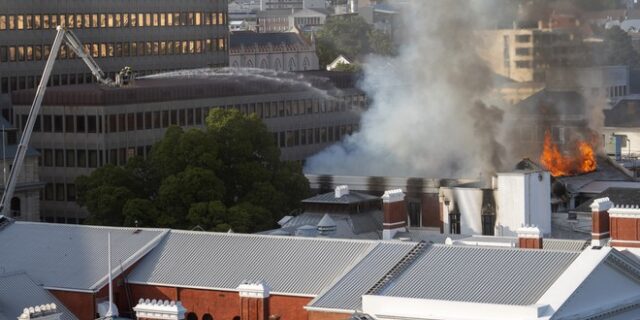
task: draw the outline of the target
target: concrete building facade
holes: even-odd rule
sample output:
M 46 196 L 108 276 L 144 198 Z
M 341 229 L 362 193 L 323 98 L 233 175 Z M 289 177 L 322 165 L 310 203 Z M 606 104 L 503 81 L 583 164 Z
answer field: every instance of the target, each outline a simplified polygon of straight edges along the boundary
M 551 67 L 572 65 L 578 58 L 580 51 L 580 41 L 574 34 L 567 30 L 559 29 L 537 28 L 533 29 L 503 29 L 478 31 L 478 35 L 483 42 L 478 53 L 489 65 L 493 72 L 519 82 L 539 82 L 544 81 L 546 71 Z
M 209 110 L 215 108 L 236 109 L 246 114 L 255 114 L 263 120 L 281 150 L 281 160 L 301 161 L 358 129 L 360 113 L 366 102 L 363 92 L 355 88 L 354 80 L 349 73 L 306 73 L 307 82 L 296 82 L 299 80 L 273 78 L 269 81 L 248 75 L 238 75 L 233 79 L 221 76 L 208 79 L 159 79 L 137 80 L 132 87 L 108 88 L 95 84 L 51 88 L 47 93 L 30 144 L 40 152 L 41 178 L 46 184 L 41 205 L 43 220 L 51 222 L 81 223 L 87 213 L 75 203 L 76 193 L 75 178 L 90 173 L 97 168 L 107 164 L 124 165 L 134 155 L 147 156 L 152 145 L 163 137 L 167 128 L 172 125 L 188 128 L 202 128 Z M 21 130 L 26 122 L 34 90 L 13 93 L 16 122 Z M 325 74 L 332 77 L 334 81 L 324 78 Z
M 19 1 L 11 0 L 1 0 L 0 6 L 0 97 L 5 107 L 9 105 L 9 93 L 16 90 L 33 88 L 37 86 L 58 25 L 62 25 L 73 31 L 103 70 L 111 77 L 125 66 L 132 67 L 137 74 L 146 74 L 169 70 L 228 66 L 227 44 L 228 40 L 227 0 L 191 0 L 178 2 L 170 0 L 148 1 L 140 0 L 128 1 L 106 0 L 101 1 L 73 0 L 58 1 L 36 0 Z M 54 86 L 60 85 L 89 83 L 94 81 L 87 67 L 64 45 L 59 54 L 50 82 Z M 5 108 L 4 115 L 10 120 L 10 111 Z

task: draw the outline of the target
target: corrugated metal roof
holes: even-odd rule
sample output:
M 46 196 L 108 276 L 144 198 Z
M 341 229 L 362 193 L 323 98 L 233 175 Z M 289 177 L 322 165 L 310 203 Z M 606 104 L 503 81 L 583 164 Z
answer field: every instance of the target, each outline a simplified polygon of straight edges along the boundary
M 25 222 L 16 222 L 0 230 L 0 249 L 1 265 L 5 272 L 24 271 L 37 283 L 49 288 L 93 291 L 100 288 L 107 283 L 107 233 L 112 232 L 112 258 L 114 270 L 121 270 L 117 262 L 122 262 L 125 269 L 132 264 L 155 245 L 167 231 L 160 229 L 144 229 L 134 234 L 135 228 L 117 228 Z
M 0 276 L 0 320 L 14 320 L 22 313 L 24 308 L 46 304 L 55 303 L 57 307 L 57 311 L 61 313 L 61 320 L 77 320 L 77 318 L 54 296 L 45 289 L 38 285 L 24 273 L 14 273 Z
M 315 296 L 336 279 L 347 271 L 373 249 L 380 242 L 369 241 L 290 237 L 238 234 L 180 231 L 171 231 L 169 235 L 150 253 L 142 260 L 128 278 L 131 283 L 143 283 L 187 287 L 233 290 L 244 280 L 261 280 L 266 282 L 274 293 Z
M 543 246 L 544 250 L 548 250 L 571 251 L 582 251 L 587 246 L 588 242 L 587 240 L 558 239 L 549 239 L 545 238 L 543 241 Z
M 383 291 L 381 295 L 412 298 L 517 305 L 529 305 L 535 303 L 578 256 L 580 252 L 480 247 L 433 245 L 412 264 L 403 274 Z
M 320 194 L 304 200 L 301 202 L 306 203 L 311 203 L 334 204 L 353 204 L 362 202 L 366 202 L 378 199 L 381 199 L 378 197 L 362 193 L 352 191 L 348 194 L 342 196 L 336 199 L 334 192 Z
M 417 243 L 410 243 L 398 242 L 396 243 L 381 243 L 377 246 L 363 259 L 343 277 L 339 280 L 329 289 L 309 304 L 311 307 L 335 309 L 348 310 L 361 310 L 361 296 L 363 295 L 404 257 Z
M 333 238 L 354 239 L 362 239 L 377 240 L 381 239 L 382 227 L 382 212 L 378 210 L 361 213 L 333 213 L 329 214 L 336 227 L 336 231 L 326 236 Z M 296 230 L 300 227 L 305 225 L 314 226 L 319 226 L 326 213 L 312 212 L 305 212 L 288 220 L 281 228 L 267 232 L 263 232 L 263 234 L 280 235 L 294 235 Z

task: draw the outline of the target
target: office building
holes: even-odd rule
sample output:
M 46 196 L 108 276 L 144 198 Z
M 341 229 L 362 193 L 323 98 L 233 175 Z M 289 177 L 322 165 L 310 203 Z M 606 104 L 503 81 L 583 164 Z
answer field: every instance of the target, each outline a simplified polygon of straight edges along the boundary
M 41 179 L 46 183 L 41 204 L 42 215 L 45 221 L 74 223 L 82 222 L 87 213 L 75 203 L 76 189 L 74 182 L 77 176 L 90 174 L 94 169 L 107 164 L 124 165 L 131 156 L 147 156 L 153 144 L 162 138 L 167 127 L 176 125 L 187 128 L 202 128 L 208 111 L 213 108 L 236 109 L 244 113 L 254 113 L 263 120 L 280 148 L 282 160 L 300 161 L 357 130 L 361 111 L 366 102 L 363 92 L 355 88 L 355 79 L 351 73 L 317 72 L 283 75 L 266 80 L 268 72 L 257 76 L 252 74 L 221 75 L 208 78 L 175 78 L 139 79 L 131 86 L 114 88 L 90 84 L 50 88 L 47 92 L 30 144 L 41 153 Z M 35 90 L 13 91 L 15 120 L 20 130 L 24 127 Z
M 170 70 L 228 66 L 227 43 L 228 34 L 227 15 L 227 0 L 195 0 L 181 1 L 165 0 L 149 1 L 139 0 L 125 1 L 103 0 L 99 1 L 41 0 L 0 0 L 0 105 L 4 106 L 4 116 L 10 120 L 9 93 L 16 90 L 33 88 L 37 86 L 56 33 L 56 26 L 61 25 L 73 31 L 103 70 L 111 77 L 125 66 L 130 66 L 138 74 L 147 74 Z M 53 86 L 89 83 L 94 81 L 88 69 L 69 48 L 62 46 L 50 82 Z

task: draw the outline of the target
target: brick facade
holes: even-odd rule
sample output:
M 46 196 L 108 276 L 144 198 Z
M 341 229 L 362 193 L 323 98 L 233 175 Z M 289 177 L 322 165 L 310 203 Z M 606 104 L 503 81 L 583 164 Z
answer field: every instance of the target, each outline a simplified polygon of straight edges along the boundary
M 238 292 L 230 291 L 210 290 L 147 285 L 131 284 L 129 286 L 132 297 L 132 301 L 137 301 L 141 298 L 148 299 L 164 299 L 180 301 L 190 314 L 192 311 L 200 320 L 205 314 L 209 314 L 215 319 L 233 319 L 236 317 L 242 317 L 241 311 L 242 304 Z M 274 295 L 272 294 L 264 303 L 265 309 L 264 318 L 257 319 L 269 319 L 270 316 L 275 315 L 280 316 L 280 319 L 293 320 L 308 320 L 308 313 L 304 308 L 314 297 L 305 297 Z
M 403 201 L 394 202 L 388 203 L 387 202 L 383 203 L 384 220 L 383 229 L 393 229 L 407 226 L 406 225 L 407 214 L 406 211 L 406 203 Z
M 346 320 L 350 319 L 352 314 L 348 313 L 337 313 L 327 312 L 313 311 L 309 311 L 309 313 L 308 320 Z
M 593 211 L 592 214 L 592 239 L 604 239 L 609 238 L 610 234 L 610 226 L 609 213 L 606 211 Z
M 519 248 L 530 249 L 542 249 L 543 247 L 543 239 L 541 238 L 518 238 L 518 242 Z

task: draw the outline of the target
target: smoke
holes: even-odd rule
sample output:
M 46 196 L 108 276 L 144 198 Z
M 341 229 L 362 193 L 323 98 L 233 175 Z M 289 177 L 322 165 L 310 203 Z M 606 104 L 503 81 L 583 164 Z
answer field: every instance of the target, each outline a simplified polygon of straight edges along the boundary
M 362 86 L 373 101 L 362 117 L 360 131 L 307 160 L 305 172 L 321 174 L 374 175 L 449 177 L 473 177 L 494 172 L 504 163 L 505 148 L 501 144 L 503 113 L 499 108 L 483 104 L 491 90 L 493 74 L 476 52 L 482 44 L 474 32 L 485 17 L 478 13 L 486 11 L 487 1 L 469 0 L 409 0 L 402 14 L 404 18 L 398 55 L 394 57 L 370 57 L 364 65 L 364 78 Z

